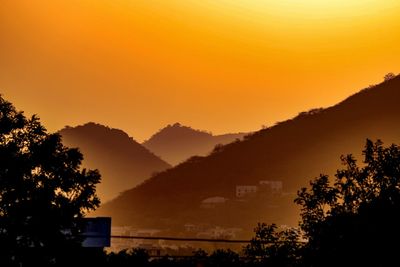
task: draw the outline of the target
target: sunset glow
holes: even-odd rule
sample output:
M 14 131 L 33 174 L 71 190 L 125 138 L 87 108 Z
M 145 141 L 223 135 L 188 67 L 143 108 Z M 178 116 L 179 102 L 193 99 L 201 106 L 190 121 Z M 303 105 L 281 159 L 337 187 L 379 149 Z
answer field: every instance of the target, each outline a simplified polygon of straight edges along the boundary
M 372 83 L 378 83 L 387 72 L 400 72 L 400 5 L 398 1 L 356 0 L 316 1 L 289 0 L 285 1 L 259 0 L 170 0 L 113 0 L 88 1 L 68 0 L 52 1 L 6 0 L 0 2 L 0 92 L 28 113 L 38 113 L 50 130 L 55 131 L 67 124 L 72 125 L 93 121 L 123 129 L 139 141 L 145 139 L 164 125 L 178 121 L 184 124 L 218 133 L 257 130 L 263 124 L 270 125 L 278 121 L 287 119 L 302 111 L 321 106 L 330 106 Z

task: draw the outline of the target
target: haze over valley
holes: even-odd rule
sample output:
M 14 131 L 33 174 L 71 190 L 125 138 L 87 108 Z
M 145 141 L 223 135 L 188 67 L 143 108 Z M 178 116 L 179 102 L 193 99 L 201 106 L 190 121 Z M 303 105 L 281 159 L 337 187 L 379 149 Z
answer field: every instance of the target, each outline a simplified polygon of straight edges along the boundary
M 103 172 L 103 181 L 99 188 L 99 194 L 104 200 L 102 205 L 95 215 L 102 216 L 111 216 L 115 225 L 166 230 L 181 234 L 185 232 L 185 225 L 194 225 L 200 229 L 218 227 L 242 229 L 235 234 L 251 233 L 252 228 L 260 221 L 273 222 L 283 225 L 295 226 L 298 222 L 299 210 L 293 202 L 297 191 L 320 173 L 333 174 L 340 166 L 340 156 L 351 153 L 360 152 L 367 138 L 374 140 L 380 138 L 386 143 L 395 143 L 400 141 L 400 110 L 397 101 L 400 97 L 400 78 L 396 77 L 382 83 L 362 90 L 334 106 L 327 108 L 318 108 L 299 113 L 295 118 L 280 122 L 273 126 L 249 134 L 230 134 L 219 136 L 178 124 L 168 125 L 142 144 L 136 142 L 122 131 L 91 123 L 74 128 L 68 127 L 60 131 L 67 145 L 80 147 L 87 157 L 83 164 L 91 167 L 96 166 Z M 263 185 L 269 182 L 281 182 L 277 192 L 273 192 L 271 185 Z M 241 187 L 246 191 L 243 195 L 238 194 Z M 170 165 L 157 156 L 162 156 Z M 361 153 L 355 154 L 360 159 Z
M 387 267 L 400 266 L 398 257 L 400 234 L 400 0 L 150 0 L 0 0 L 0 266 L 192 267 L 335 267 L 340 266 Z

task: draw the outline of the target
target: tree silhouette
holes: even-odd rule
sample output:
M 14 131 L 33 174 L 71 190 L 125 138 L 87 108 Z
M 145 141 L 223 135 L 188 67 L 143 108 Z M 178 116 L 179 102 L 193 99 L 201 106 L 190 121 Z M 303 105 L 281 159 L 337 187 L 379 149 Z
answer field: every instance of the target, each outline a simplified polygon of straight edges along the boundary
M 390 72 L 391 73 L 387 73 L 384 77 L 384 81 L 388 81 L 396 77 L 396 75 L 394 73 Z
M 148 265 L 150 257 L 147 251 L 143 249 L 139 248 L 134 248 L 136 249 L 128 250 L 124 250 L 120 251 L 117 253 L 111 252 L 108 256 L 108 265 L 111 266 L 125 267 L 132 266 L 143 267 Z
M 294 229 L 288 229 L 280 231 L 277 231 L 277 226 L 274 224 L 269 225 L 264 223 L 259 223 L 255 230 L 255 237 L 251 239 L 250 244 L 245 247 L 244 250 L 245 255 L 254 263 L 258 263 L 262 265 L 274 266 L 278 266 L 282 267 L 287 266 L 297 266 L 299 259 L 299 254 L 301 247 L 301 243 L 299 242 L 300 234 Z
M 217 249 L 209 256 L 208 261 L 208 262 L 210 266 L 221 267 L 231 267 L 240 266 L 240 255 L 235 252 L 229 249 L 225 250 L 221 249 Z
M 344 168 L 337 171 L 334 185 L 330 183 L 328 176 L 322 175 L 311 183 L 311 188 L 299 190 L 296 202 L 302 206 L 302 221 L 301 226 L 309 240 L 303 255 L 305 266 L 393 266 L 393 263 L 398 262 L 397 253 L 399 248 L 398 241 L 400 237 L 400 146 L 394 145 L 385 148 L 381 141 L 373 142 L 368 139 L 363 153 L 364 161 L 360 167 L 352 155 L 342 157 Z
M 89 170 L 81 169 L 82 154 L 76 149 L 71 149 L 62 145 L 60 136 L 56 134 L 49 134 L 35 115 L 27 119 L 22 112 L 16 110 L 13 105 L 0 96 L 0 264 L 8 266 L 21 265 L 42 266 L 59 263 L 65 253 L 80 245 L 80 234 L 83 226 L 81 220 L 85 213 L 98 207 L 99 201 L 95 193 L 95 186 L 100 180 L 100 176 L 97 170 Z

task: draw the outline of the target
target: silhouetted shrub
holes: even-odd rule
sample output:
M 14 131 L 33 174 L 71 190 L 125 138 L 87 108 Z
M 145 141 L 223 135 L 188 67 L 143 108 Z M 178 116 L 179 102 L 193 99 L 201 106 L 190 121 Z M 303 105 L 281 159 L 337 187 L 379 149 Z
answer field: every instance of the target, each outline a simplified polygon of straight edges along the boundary
M 224 146 L 223 144 L 218 144 L 216 145 L 215 146 L 213 150 L 212 149 L 212 154 L 221 152 L 222 150 L 223 152 Z
M 108 256 L 108 260 L 107 262 L 109 267 L 126 267 L 130 266 L 143 267 L 148 266 L 150 257 L 148 253 L 145 249 L 137 248 L 133 248 L 135 249 L 127 250 L 123 250 L 117 253 L 110 253 Z
M 216 249 L 208 258 L 209 266 L 222 267 L 231 267 L 240 266 L 240 259 L 239 254 L 231 250 Z
M 95 192 L 95 186 L 101 180 L 98 171 L 81 169 L 82 154 L 76 149 L 71 149 L 64 147 L 58 134 L 49 134 L 35 115 L 28 119 L 10 103 L 0 97 L 0 266 L 7 266 L 21 265 L 26 266 L 45 266 L 51 264 L 58 264 L 66 259 L 73 257 L 81 247 L 81 232 L 84 226 L 82 222 L 85 212 L 95 209 L 100 204 Z
M 274 224 L 268 225 L 264 223 L 259 223 L 255 230 L 255 237 L 251 239 L 251 243 L 244 248 L 245 255 L 250 259 L 250 262 L 264 264 L 268 266 L 296 266 L 299 262 L 300 257 L 299 253 L 302 246 L 300 242 L 300 236 L 297 230 L 293 229 L 288 229 L 281 231 L 277 231 L 277 226 Z
M 390 81 L 391 79 L 396 78 L 396 74 L 392 73 L 394 72 L 391 72 L 387 73 L 384 77 L 383 75 L 383 79 L 386 83 L 386 81 Z
M 391 73 L 387 73 L 384 77 L 384 81 L 388 81 L 396 77 L 396 75 L 394 73 L 390 72 Z
M 337 171 L 334 185 L 330 182 L 328 176 L 322 175 L 311 183 L 311 189 L 304 188 L 298 192 L 296 202 L 302 206 L 301 214 L 302 218 L 301 226 L 309 240 L 304 250 L 303 257 L 305 266 L 393 266 L 393 263 L 398 261 L 398 241 L 400 237 L 400 146 L 394 145 L 385 148 L 379 140 L 375 143 L 368 139 L 363 153 L 364 157 L 363 165 L 359 166 L 352 155 L 342 157 L 344 168 Z

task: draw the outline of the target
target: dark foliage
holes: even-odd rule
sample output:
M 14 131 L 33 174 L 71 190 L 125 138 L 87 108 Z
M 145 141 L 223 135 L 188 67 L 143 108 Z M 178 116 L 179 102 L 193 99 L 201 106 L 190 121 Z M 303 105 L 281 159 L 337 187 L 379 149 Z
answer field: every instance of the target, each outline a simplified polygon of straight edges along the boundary
M 388 73 L 384 76 L 384 81 L 388 81 L 396 77 L 396 75 L 394 73 L 390 72 Z
M 308 242 L 303 255 L 305 266 L 393 266 L 398 260 L 397 252 L 399 248 L 398 241 L 400 237 L 400 147 L 396 145 L 384 147 L 381 141 L 373 142 L 368 139 L 363 153 L 364 157 L 364 164 L 360 167 L 352 155 L 341 158 L 345 169 L 337 171 L 335 183 L 331 184 L 327 176 L 322 175 L 311 183 L 311 189 L 302 189 L 299 193 L 296 202 L 302 206 L 302 221 L 301 226 L 308 238 Z
M 123 250 L 117 253 L 109 253 L 107 262 L 108 266 L 128 267 L 129 266 L 144 267 L 149 265 L 149 261 L 150 257 L 146 250 L 138 248 L 135 249 L 129 250 Z
M 277 226 L 274 224 L 268 225 L 261 222 L 255 229 L 255 236 L 251 241 L 244 249 L 245 254 L 250 262 L 254 264 L 273 266 L 297 266 L 300 258 L 301 244 L 299 241 L 300 235 L 298 231 L 290 228 L 282 231 L 277 231 Z
M 100 179 L 98 171 L 80 169 L 82 154 L 76 149 L 70 149 L 64 146 L 61 142 L 60 136 L 56 134 L 48 134 L 37 117 L 26 118 L 23 113 L 16 110 L 12 104 L 0 97 L 0 252 L 0 258 L 1 266 L 9 266 L 22 264 L 33 266 L 43 266 L 60 262 L 68 250 L 72 252 L 79 248 L 80 242 L 79 234 L 82 229 L 81 219 L 86 211 L 93 210 L 100 204 L 95 192 L 95 188 Z
M 142 267 L 146 266 L 151 267 L 164 267 L 173 266 L 197 267 L 201 266 L 206 267 L 237 267 L 245 265 L 245 261 L 238 256 L 240 255 L 233 251 L 218 249 L 209 255 L 206 251 L 200 249 L 193 252 L 191 256 L 181 257 L 174 257 L 166 255 L 154 258 L 150 258 L 150 256 L 146 250 L 140 249 L 134 249 L 132 250 L 124 250 L 117 253 L 113 253 L 107 254 L 101 266 L 111 266 L 115 267 L 134 266 Z

